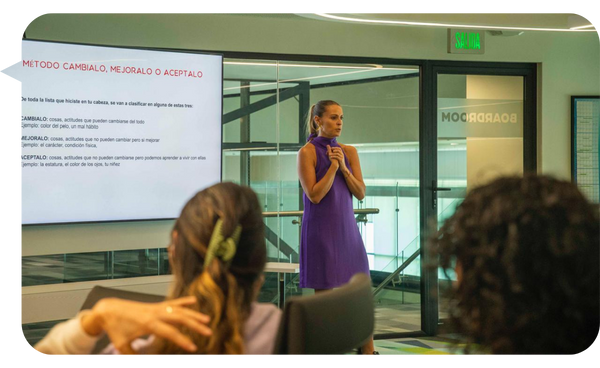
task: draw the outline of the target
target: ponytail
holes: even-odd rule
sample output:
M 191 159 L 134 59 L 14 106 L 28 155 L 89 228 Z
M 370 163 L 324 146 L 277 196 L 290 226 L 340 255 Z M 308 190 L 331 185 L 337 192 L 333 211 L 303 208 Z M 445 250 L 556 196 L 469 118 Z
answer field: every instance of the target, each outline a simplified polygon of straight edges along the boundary
M 235 277 L 228 271 L 226 266 L 218 259 L 214 259 L 211 263 L 190 285 L 185 295 L 194 296 L 198 303 L 191 308 L 211 317 L 208 327 L 212 330 L 212 334 L 208 336 L 200 335 L 195 331 L 188 329 L 182 331 L 192 340 L 197 347 L 196 354 L 241 354 L 245 352 L 243 336 L 243 326 L 249 313 L 244 310 L 239 287 Z M 182 354 L 187 352 L 168 340 L 161 338 L 159 352 L 169 354 Z
M 210 317 L 209 327 L 212 331 L 211 336 L 204 336 L 184 327 L 178 328 L 198 347 L 197 354 L 241 354 L 245 352 L 244 341 L 244 326 L 250 314 L 251 304 L 254 299 L 254 287 L 261 276 L 266 262 L 266 249 L 262 211 L 255 193 L 248 187 L 244 187 L 231 183 L 220 183 L 199 192 L 184 207 L 180 216 L 176 221 L 173 230 L 170 258 L 174 280 L 167 299 L 174 299 L 185 296 L 194 296 L 198 302 L 191 308 Z M 187 353 L 169 340 L 157 337 L 151 349 L 152 353 Z
M 308 141 L 312 140 L 314 137 L 318 136 L 319 132 L 319 127 L 315 119 L 316 116 L 322 117 L 323 114 L 326 110 L 328 106 L 335 105 L 339 106 L 339 104 L 332 100 L 321 100 L 312 105 L 308 113 L 308 118 L 306 124 L 308 137 L 309 135 Z
M 248 316 L 242 310 L 242 301 L 238 299 L 239 293 L 237 281 L 228 271 L 220 260 L 215 259 L 190 287 L 189 294 L 195 296 L 198 301 L 199 312 L 212 316 L 208 326 L 212 331 L 212 335 L 207 337 L 199 335 L 192 337 L 198 347 L 198 351 L 207 354 L 244 354 L 243 325 Z

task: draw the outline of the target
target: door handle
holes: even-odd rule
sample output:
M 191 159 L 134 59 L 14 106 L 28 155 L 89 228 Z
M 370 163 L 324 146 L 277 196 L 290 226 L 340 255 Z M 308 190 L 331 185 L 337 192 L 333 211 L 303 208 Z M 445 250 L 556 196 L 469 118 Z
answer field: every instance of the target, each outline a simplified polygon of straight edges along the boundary
M 437 208 L 437 192 L 440 191 L 449 191 L 453 190 L 451 188 L 443 187 L 438 187 L 437 184 L 437 180 L 433 180 L 431 189 L 433 193 L 432 194 L 432 208 L 435 209 Z

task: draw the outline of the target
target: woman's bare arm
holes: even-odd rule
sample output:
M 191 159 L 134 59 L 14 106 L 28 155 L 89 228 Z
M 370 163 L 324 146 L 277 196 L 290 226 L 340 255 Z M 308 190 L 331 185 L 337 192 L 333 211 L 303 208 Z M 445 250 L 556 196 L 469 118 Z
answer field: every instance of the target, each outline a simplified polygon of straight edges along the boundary
M 316 179 L 316 154 L 314 146 L 312 144 L 308 144 L 299 150 L 297 164 L 298 174 L 302 187 L 307 196 L 312 203 L 318 204 L 330 190 L 334 180 L 336 172 L 339 168 L 339 164 L 337 160 L 332 160 L 331 165 L 323 178 L 318 183 Z
M 356 148 L 352 146 L 346 145 L 342 145 L 344 154 L 348 157 L 349 163 L 353 173 L 344 165 L 340 167 L 345 178 L 347 184 L 352 194 L 359 200 L 364 199 L 366 191 L 366 186 L 363 181 L 361 168 L 358 154 Z

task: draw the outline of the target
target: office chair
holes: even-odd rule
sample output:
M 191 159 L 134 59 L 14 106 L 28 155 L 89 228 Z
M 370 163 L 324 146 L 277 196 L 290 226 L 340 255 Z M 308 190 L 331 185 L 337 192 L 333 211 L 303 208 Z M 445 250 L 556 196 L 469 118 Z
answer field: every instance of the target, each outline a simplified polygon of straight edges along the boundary
M 356 274 L 349 283 L 337 289 L 311 296 L 290 298 L 285 305 L 282 321 L 279 327 L 274 350 L 274 354 L 341 354 L 349 352 L 365 344 L 370 338 L 374 330 L 374 305 L 370 278 L 365 274 Z
M 81 310 L 88 309 L 92 309 L 97 302 L 104 298 L 113 297 L 122 299 L 148 303 L 161 302 L 165 300 L 164 296 L 140 293 L 103 287 L 99 286 L 95 286 L 88 295 L 81 308 Z M 108 336 L 104 335 L 96 344 L 94 348 L 91 352 L 91 354 L 96 354 L 100 352 L 109 345 L 110 341 Z

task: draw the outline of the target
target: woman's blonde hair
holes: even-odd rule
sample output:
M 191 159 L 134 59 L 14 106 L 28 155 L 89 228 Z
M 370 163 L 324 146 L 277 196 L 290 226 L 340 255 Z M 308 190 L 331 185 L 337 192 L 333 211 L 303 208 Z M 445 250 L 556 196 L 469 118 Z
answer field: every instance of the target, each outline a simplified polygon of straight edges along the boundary
M 250 307 L 254 297 L 255 284 L 262 274 L 266 263 L 266 249 L 262 212 L 256 194 L 248 187 L 243 187 L 233 183 L 219 183 L 198 193 L 186 204 L 174 226 L 173 249 L 171 264 L 175 280 L 167 299 L 172 299 L 192 295 L 199 301 L 193 309 L 210 316 L 209 326 L 213 332 L 211 336 L 203 336 L 186 329 L 181 330 L 190 338 L 198 348 L 197 354 L 244 354 L 243 327 L 250 313 Z M 225 239 L 231 237 L 237 227 L 241 225 L 241 233 L 233 259 L 226 261 L 217 255 L 204 266 L 208 245 L 216 224 L 221 219 L 221 233 Z M 157 338 L 156 352 L 169 354 L 186 353 L 181 348 L 167 340 Z
M 338 103 L 332 100 L 321 100 L 312 105 L 310 110 L 308 114 L 308 118 L 306 124 L 307 128 L 307 132 L 309 136 L 318 136 L 319 125 L 314 121 L 316 116 L 322 117 L 323 113 L 326 112 L 328 106 L 334 105 L 340 106 Z

